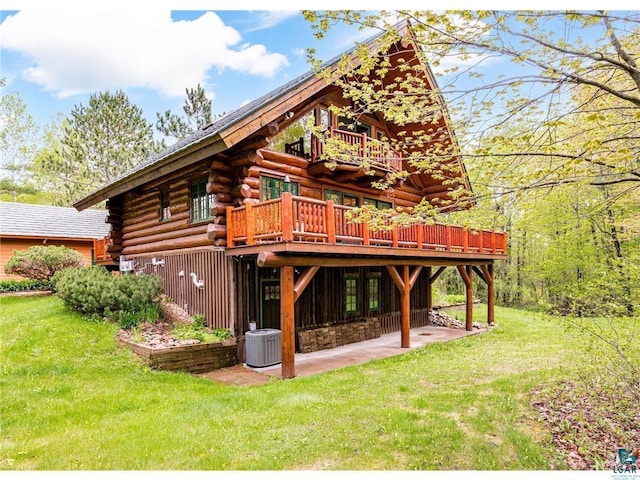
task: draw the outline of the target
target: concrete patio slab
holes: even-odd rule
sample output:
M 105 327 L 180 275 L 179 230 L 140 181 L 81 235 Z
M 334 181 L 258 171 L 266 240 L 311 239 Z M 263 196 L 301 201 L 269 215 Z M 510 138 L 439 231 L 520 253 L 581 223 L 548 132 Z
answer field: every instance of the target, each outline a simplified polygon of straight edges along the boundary
M 483 332 L 487 330 L 475 329 L 470 332 L 460 329 L 432 326 L 425 326 L 412 329 L 410 339 L 411 348 L 400 348 L 400 332 L 385 334 L 378 338 L 311 353 L 295 353 L 295 371 L 296 377 L 301 377 L 313 375 L 348 366 L 361 364 L 375 359 L 379 359 L 402 354 L 414 349 L 419 348 L 432 343 L 448 341 Z M 254 371 L 273 377 L 281 378 L 281 364 L 259 368 L 247 367 Z

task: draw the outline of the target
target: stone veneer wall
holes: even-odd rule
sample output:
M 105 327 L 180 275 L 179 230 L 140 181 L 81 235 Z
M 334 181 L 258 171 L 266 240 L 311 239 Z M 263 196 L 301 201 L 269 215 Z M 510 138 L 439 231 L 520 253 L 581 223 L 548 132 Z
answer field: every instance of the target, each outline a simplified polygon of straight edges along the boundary
M 381 335 L 381 328 L 380 323 L 377 318 L 370 318 L 365 321 L 333 326 L 317 328 L 298 332 L 299 350 L 303 353 L 308 353 L 320 350 L 333 348 L 344 345 L 380 337 Z

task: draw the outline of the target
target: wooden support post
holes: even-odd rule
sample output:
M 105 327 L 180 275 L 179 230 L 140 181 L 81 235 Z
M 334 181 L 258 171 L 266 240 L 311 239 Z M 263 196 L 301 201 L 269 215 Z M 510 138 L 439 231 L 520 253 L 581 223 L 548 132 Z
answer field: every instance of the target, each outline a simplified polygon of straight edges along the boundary
M 445 229 L 446 251 L 451 251 L 452 240 L 451 237 L 451 227 L 450 225 L 446 225 Z
M 309 284 L 319 269 L 319 266 L 311 266 L 306 269 L 299 277 L 294 286 L 294 301 L 297 301 L 300 296 Z
M 364 222 L 366 223 L 362 223 L 362 229 L 363 245 L 366 246 L 370 246 L 370 231 L 368 223 Z
M 230 206 L 226 207 L 227 229 L 227 247 L 231 247 L 235 246 L 234 239 L 234 235 L 235 235 L 234 231 L 235 227 L 233 213 L 233 207 Z
M 295 378 L 295 305 L 294 282 L 294 267 L 290 266 L 283 266 L 280 270 L 281 320 L 281 375 L 283 379 Z
M 411 282 L 409 272 L 409 266 L 406 265 L 402 267 L 403 269 L 403 273 L 401 277 L 394 266 L 387 266 L 387 269 L 396 286 L 400 292 L 401 296 L 400 303 L 401 337 L 401 348 L 410 348 L 410 298 Z
M 430 310 L 433 308 L 432 284 L 432 279 L 431 274 L 432 268 L 430 267 L 426 267 L 427 269 L 427 309 Z
M 254 237 L 255 233 L 255 215 L 252 203 L 247 203 L 245 208 L 246 218 L 247 226 L 246 224 L 247 241 L 247 245 L 255 245 L 255 239 Z
M 481 267 L 488 287 L 487 302 L 487 323 L 491 326 L 495 324 L 494 309 L 495 296 L 494 285 L 494 268 L 493 264 L 488 264 L 487 266 L 483 265 Z
M 396 224 L 394 224 L 392 230 L 392 247 L 397 248 L 398 246 L 399 234 L 398 229 L 398 225 Z
M 417 224 L 416 227 L 417 228 L 416 235 L 417 248 L 421 250 L 423 247 L 424 239 L 423 241 L 424 233 L 424 229 L 422 224 Z
M 410 294 L 411 286 L 409 272 L 409 266 L 406 265 L 402 267 L 403 269 L 403 289 L 401 297 L 401 348 L 410 348 Z
M 457 268 L 465 284 L 466 290 L 466 324 L 465 326 L 467 331 L 472 331 L 473 317 L 473 285 L 472 280 L 473 272 L 471 264 L 467 266 L 459 265 L 458 264 Z
M 328 239 L 328 243 L 332 244 L 336 243 L 336 222 L 334 202 L 330 200 L 326 202 L 326 220 L 325 218 L 326 231 Z
M 466 253 L 468 252 L 469 240 L 469 230 L 466 228 L 464 228 L 462 233 L 463 233 L 462 237 L 463 247 L 463 252 Z
M 292 194 L 289 192 L 283 192 L 282 195 L 281 225 L 282 231 L 282 241 L 289 242 L 293 241 L 293 205 Z

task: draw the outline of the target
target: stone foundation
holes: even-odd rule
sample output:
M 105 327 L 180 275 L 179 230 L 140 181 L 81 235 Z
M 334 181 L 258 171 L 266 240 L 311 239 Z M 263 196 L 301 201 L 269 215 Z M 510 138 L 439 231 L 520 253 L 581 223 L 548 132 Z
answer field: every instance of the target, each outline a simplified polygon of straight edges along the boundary
M 312 329 L 298 332 L 299 351 L 303 353 L 308 353 L 320 350 L 329 349 L 348 344 L 381 337 L 381 328 L 380 323 L 377 318 L 370 318 L 365 321 L 327 327 Z

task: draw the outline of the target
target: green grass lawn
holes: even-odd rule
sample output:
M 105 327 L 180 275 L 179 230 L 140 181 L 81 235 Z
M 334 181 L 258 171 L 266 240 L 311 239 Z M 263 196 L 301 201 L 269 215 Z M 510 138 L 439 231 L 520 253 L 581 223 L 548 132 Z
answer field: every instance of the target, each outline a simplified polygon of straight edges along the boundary
M 558 320 L 542 320 L 534 314 L 503 308 L 496 308 L 497 328 L 490 332 L 415 350 L 399 356 L 314 376 L 250 387 L 223 386 L 190 374 L 157 372 L 140 365 L 133 354 L 115 342 L 116 325 L 88 322 L 79 315 L 68 313 L 56 297 L 4 297 L 0 299 L 1 411 L 0 468 L 7 470 L 196 469 L 537 469 L 562 468 L 549 446 L 549 441 L 529 404 L 532 387 L 572 373 L 578 366 L 579 343 L 568 337 Z M 484 308 L 477 308 L 476 320 L 483 321 Z

